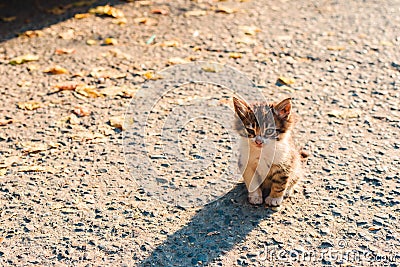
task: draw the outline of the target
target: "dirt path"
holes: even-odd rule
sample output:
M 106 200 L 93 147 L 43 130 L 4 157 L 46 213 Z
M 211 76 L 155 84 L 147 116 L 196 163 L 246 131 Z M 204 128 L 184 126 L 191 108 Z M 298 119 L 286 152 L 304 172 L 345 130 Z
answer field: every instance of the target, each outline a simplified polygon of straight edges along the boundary
M 83 266 L 334 266 L 400 266 L 399 246 L 400 192 L 399 156 L 400 10 L 400 1 L 324 1 L 320 3 L 305 1 L 251 1 L 152 1 L 112 2 L 118 10 L 98 9 L 87 16 L 88 8 L 79 4 L 59 7 L 63 20 L 54 24 L 41 21 L 42 28 L 32 25 L 33 31 L 14 38 L 3 35 L 0 50 L 0 266 Z M 223 63 L 242 73 L 222 75 L 226 84 L 242 75 L 253 81 L 254 85 L 237 86 L 239 91 L 252 96 L 262 93 L 266 99 L 276 101 L 289 96 L 293 97 L 295 110 L 301 118 L 297 126 L 297 140 L 310 154 L 307 164 L 307 175 L 294 196 L 277 212 L 247 204 L 244 185 L 228 176 L 221 180 L 215 179 L 233 171 L 230 166 L 234 159 L 234 135 L 227 135 L 222 127 L 229 119 L 230 88 L 214 86 L 199 94 L 203 87 L 183 86 L 161 99 L 148 113 L 155 131 L 143 135 L 140 121 L 129 120 L 121 127 L 121 116 L 142 112 L 143 106 L 134 106 L 141 97 L 155 97 L 150 88 L 142 85 L 168 79 L 153 74 L 170 65 L 191 62 L 195 64 L 202 61 Z M 154 199 L 169 196 L 180 188 L 193 189 L 189 195 L 200 193 L 191 203 L 204 203 L 216 198 L 211 204 L 188 208 L 170 205 Z M 205 170 L 199 165 L 175 165 L 158 153 L 165 141 L 170 149 L 180 148 L 183 156 L 173 162 L 205 162 L 214 157 Z M 157 183 L 164 191 L 146 190 L 146 180 L 134 176 L 154 172 Z M 157 129 L 171 106 L 179 111 L 177 116 L 172 112 L 163 136 Z M 206 62 L 201 68 L 211 76 L 225 74 Z M 146 151 L 134 138 L 146 135 L 153 151 Z M 181 120 L 186 123 L 180 132 L 167 131 L 172 124 Z M 2 18 L 1 27 L 18 31 L 6 23 L 13 23 L 12 14 Z M 181 70 L 170 77 L 191 79 L 192 73 Z M 190 122 L 192 111 L 198 118 L 213 116 L 215 122 L 197 120 Z M 147 152 L 152 156 L 141 165 L 135 156 Z M 287 85 L 276 84 L 279 77 L 288 78 Z M 185 196 L 179 194 L 172 198 L 180 202 Z M 139 169 L 150 162 L 150 169 Z

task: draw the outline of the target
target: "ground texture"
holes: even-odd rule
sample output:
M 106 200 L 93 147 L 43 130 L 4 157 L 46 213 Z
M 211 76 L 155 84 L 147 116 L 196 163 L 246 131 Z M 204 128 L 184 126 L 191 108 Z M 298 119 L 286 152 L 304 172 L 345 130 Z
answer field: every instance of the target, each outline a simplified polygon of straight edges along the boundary
M 0 61 L 0 266 L 204 266 L 398 266 L 400 262 L 400 175 L 399 171 L 400 127 L 400 1 L 359 1 L 178 1 L 157 1 L 109 2 L 120 11 L 97 10 L 97 14 L 83 15 L 92 7 L 107 4 L 100 1 L 66 3 L 59 6 L 39 0 L 8 7 L 2 2 Z M 236 182 L 216 201 L 199 207 L 187 208 L 167 204 L 154 198 L 139 186 L 125 160 L 123 141 L 125 129 L 120 122 L 136 93 L 146 80 L 158 78 L 152 73 L 171 65 L 191 61 L 214 61 L 234 67 L 254 81 L 254 90 L 260 90 L 266 98 L 275 101 L 292 96 L 295 112 L 301 117 L 296 128 L 297 143 L 311 155 L 305 165 L 306 175 L 293 197 L 285 202 L 279 211 L 248 205 L 243 183 Z M 181 185 L 201 188 L 215 184 L 208 173 L 208 179 Z M 198 87 L 194 86 L 180 94 L 189 98 L 177 104 L 192 103 Z M 195 124 L 185 128 L 185 134 L 195 132 L 204 135 L 214 130 L 206 127 L 195 128 Z M 205 154 L 198 151 L 191 152 L 190 144 L 185 150 L 188 157 L 202 160 Z M 229 99 L 221 95 L 213 99 L 223 106 Z M 211 170 L 217 174 L 227 167 L 215 164 Z

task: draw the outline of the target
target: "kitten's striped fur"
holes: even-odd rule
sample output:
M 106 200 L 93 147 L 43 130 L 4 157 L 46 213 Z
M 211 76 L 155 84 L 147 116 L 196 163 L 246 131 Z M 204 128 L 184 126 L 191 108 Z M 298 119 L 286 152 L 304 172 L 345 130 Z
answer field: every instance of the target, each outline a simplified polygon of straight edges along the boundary
M 263 190 L 269 191 L 268 195 L 265 199 L 265 203 L 270 206 L 277 206 L 281 204 L 284 196 L 288 196 L 296 182 L 302 177 L 301 157 L 293 142 L 292 133 L 294 122 L 293 116 L 291 113 L 292 106 L 291 99 L 286 99 L 277 104 L 259 103 L 249 105 L 245 102 L 234 97 L 233 99 L 235 111 L 237 115 L 236 128 L 242 138 L 240 148 L 239 166 L 249 193 L 248 199 L 251 204 L 259 204 L 263 203 L 263 198 L 262 194 Z

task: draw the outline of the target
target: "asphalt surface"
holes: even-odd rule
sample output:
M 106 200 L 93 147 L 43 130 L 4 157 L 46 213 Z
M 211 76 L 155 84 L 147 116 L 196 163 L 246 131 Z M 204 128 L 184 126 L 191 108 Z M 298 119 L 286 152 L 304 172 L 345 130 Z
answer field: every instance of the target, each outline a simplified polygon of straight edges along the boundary
M 44 3 L 35 0 L 29 5 L 2 3 L 0 57 L 0 266 L 367 266 L 399 266 L 400 173 L 399 162 L 400 5 L 399 1 L 180 1 L 160 1 L 108 2 L 124 14 L 108 10 L 108 14 L 79 15 L 107 2 Z M 234 135 L 221 126 L 234 116 L 229 112 L 230 98 L 234 92 L 275 102 L 291 96 L 299 119 L 296 128 L 296 142 L 311 155 L 305 165 L 306 174 L 296 193 L 277 211 L 247 203 L 244 185 L 233 176 L 219 180 L 222 174 L 235 174 L 232 163 L 235 159 Z M 218 75 L 222 85 L 180 85 L 163 97 L 148 90 L 148 83 L 168 80 L 156 73 L 175 63 L 175 78 L 194 76 L 177 67 L 186 62 L 199 65 L 203 72 Z M 223 85 L 243 74 L 254 83 L 238 90 Z M 172 126 L 175 121 L 183 121 L 180 132 L 156 130 L 165 119 Z M 134 121 L 139 112 L 149 113 L 148 132 L 141 132 L 144 121 Z M 185 194 L 170 195 L 182 189 L 201 194 L 181 205 Z M 148 155 L 146 171 L 138 173 L 136 168 L 142 166 L 136 155 Z M 159 151 L 176 151 L 183 155 L 169 154 L 175 161 L 164 161 Z M 147 150 L 134 140 L 137 136 L 147 137 Z M 153 172 L 158 187 L 145 187 Z M 220 65 L 211 62 L 236 69 L 235 74 L 219 69 Z M 151 106 L 149 111 L 136 104 L 139 100 Z M 213 122 L 199 120 L 203 117 L 218 118 Z

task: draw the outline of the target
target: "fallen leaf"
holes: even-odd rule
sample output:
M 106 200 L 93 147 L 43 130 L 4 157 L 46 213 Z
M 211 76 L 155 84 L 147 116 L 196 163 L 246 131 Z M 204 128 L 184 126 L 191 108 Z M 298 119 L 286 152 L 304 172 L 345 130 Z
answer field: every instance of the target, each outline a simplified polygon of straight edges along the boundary
M 89 45 L 95 45 L 97 43 L 96 40 L 90 39 L 86 41 L 86 44 Z
M 76 89 L 79 86 L 77 85 L 82 85 L 82 84 L 75 82 L 64 82 L 66 83 L 58 84 L 54 87 L 58 90 L 56 92 L 58 91 L 71 90 L 71 91 Z
M 170 12 L 166 9 L 161 8 L 158 8 L 151 10 L 152 15 L 153 14 L 157 14 L 166 15 Z
M 86 107 L 82 106 L 78 106 L 73 109 L 73 113 L 80 117 L 82 117 L 87 116 L 91 114 L 90 110 Z
M 81 95 L 87 97 L 94 98 L 99 97 L 101 96 L 101 92 L 100 94 L 99 90 L 92 86 L 84 85 L 79 85 L 75 88 L 75 92 L 76 92 Z
M 246 34 L 247 35 L 255 35 L 259 32 L 261 31 L 258 27 L 254 26 L 239 26 L 239 30 Z
M 203 10 L 190 10 L 192 11 L 188 11 L 183 15 L 186 17 L 194 16 L 196 17 L 203 16 L 207 14 L 207 11 Z
M 109 122 L 111 126 L 117 128 L 121 130 L 125 130 L 126 128 L 124 126 L 124 122 L 125 118 L 122 116 L 114 116 L 116 117 L 111 117 L 109 120 Z
M 106 6 L 98 6 L 89 10 L 89 13 L 98 15 L 103 16 L 110 16 L 114 18 L 119 18 L 124 17 L 124 15 L 122 11 L 116 8 L 109 5 L 104 5 Z
M 360 112 L 356 110 L 349 109 L 345 109 L 343 110 L 333 110 L 327 113 L 329 115 L 327 116 L 334 117 L 344 119 L 354 118 L 358 118 L 360 116 Z
M 154 26 L 158 24 L 158 21 L 156 19 L 147 17 L 138 17 L 140 18 L 135 18 L 134 21 L 135 23 L 140 24 L 144 24 L 150 26 Z
M 295 79 L 291 78 L 288 78 L 281 76 L 277 79 L 277 83 L 283 85 L 291 85 L 295 83 Z
M 242 54 L 241 53 L 231 52 L 230 54 L 229 52 L 229 57 L 235 59 L 242 58 Z
M 218 65 L 211 64 L 207 64 L 203 66 L 202 65 L 202 70 L 206 72 L 209 72 L 216 73 L 220 71 L 220 66 Z
M 225 6 L 219 5 L 221 6 L 219 6 L 214 10 L 219 13 L 231 14 L 236 12 L 239 10 Z
M 107 69 L 109 70 L 102 68 L 95 68 L 90 72 L 90 76 L 99 79 L 97 78 L 114 79 L 118 79 L 126 77 L 126 73 L 119 72 L 118 70 L 114 69 Z
M 74 17 L 76 19 L 82 19 L 90 17 L 92 15 L 89 13 L 77 13 L 79 14 L 75 14 Z
M 56 66 L 45 69 L 43 72 L 55 75 L 67 74 L 69 73 L 68 70 L 60 66 L 56 65 Z
M 73 125 L 77 125 L 80 124 L 81 121 L 80 120 L 77 116 L 78 115 L 72 114 L 68 117 L 67 122 L 68 122 Z
M 379 43 L 383 46 L 393 46 L 393 43 L 389 41 L 382 41 Z
M 237 38 L 236 37 L 235 42 L 238 44 L 244 44 L 249 45 L 256 44 L 257 42 L 256 40 L 248 36 L 245 36 Z
M 1 20 L 4 22 L 11 22 L 15 20 L 16 20 L 17 17 L 15 16 L 11 16 L 9 17 L 1 17 Z
M 4 237 L 0 237 L 0 242 L 1 244 L 4 240 Z
M 22 152 L 27 154 L 41 152 L 49 149 L 58 147 L 58 145 L 53 143 L 45 144 L 47 143 L 28 142 L 22 142 L 17 145 L 21 148 L 22 148 Z
M 178 47 L 180 44 L 181 43 L 180 40 L 169 40 L 165 41 L 161 43 L 160 42 L 160 46 L 165 47 Z
M 0 126 L 4 126 L 12 123 L 14 121 L 11 119 L 0 119 Z
M 332 51 L 342 51 L 346 49 L 344 46 L 329 46 L 328 45 L 327 50 Z
M 14 65 L 21 64 L 27 62 L 35 61 L 39 60 L 39 56 L 30 54 L 26 54 L 26 55 L 19 56 L 14 58 L 9 61 L 9 64 Z
M 124 17 L 116 19 L 115 18 L 112 22 L 113 24 L 122 25 L 120 26 L 124 25 L 128 23 L 127 19 Z
M 44 34 L 44 32 L 39 30 L 29 30 L 25 32 L 21 35 L 24 36 L 28 37 L 30 38 L 43 36 Z
M 18 171 L 19 172 L 45 172 L 53 174 L 57 172 L 56 171 L 55 169 L 51 167 L 41 166 L 35 165 L 37 166 L 24 166 L 19 168 Z
M 75 53 L 75 49 L 71 48 L 70 49 L 66 48 L 59 48 L 61 49 L 56 49 L 55 52 L 55 54 L 59 55 L 68 54 Z
M 17 156 L 12 156 L 4 159 L 3 160 L 0 164 L 0 168 L 5 168 L 10 167 L 15 163 L 17 163 L 21 161 L 21 159 Z
M 118 96 L 129 98 L 132 98 L 137 90 L 138 89 L 122 87 L 115 86 L 111 86 L 113 87 L 108 87 L 100 91 L 102 95 L 107 96 L 113 97 Z
M 75 31 L 73 29 L 70 29 L 66 30 L 66 31 L 59 34 L 59 37 L 65 40 L 69 40 L 74 38 L 75 34 Z
M 143 73 L 143 77 L 148 80 L 156 80 L 164 78 L 162 76 L 151 71 L 146 71 L 148 72 Z
M 4 176 L 7 172 L 7 168 L 0 168 L 0 176 Z M 0 243 L 2 241 L 1 239 Z
M 107 38 L 104 40 L 104 44 L 109 45 L 117 45 L 118 43 L 117 39 L 113 38 Z
M 40 103 L 35 101 L 30 101 L 26 102 L 20 102 L 17 104 L 18 108 L 26 110 L 33 110 L 37 109 L 41 107 Z
M 185 64 L 190 62 L 190 60 L 178 57 L 171 57 L 173 58 L 169 58 L 168 63 L 168 64 L 172 65 L 181 64 Z
M 376 231 L 381 229 L 381 227 L 379 226 L 372 226 L 367 229 L 371 231 Z

